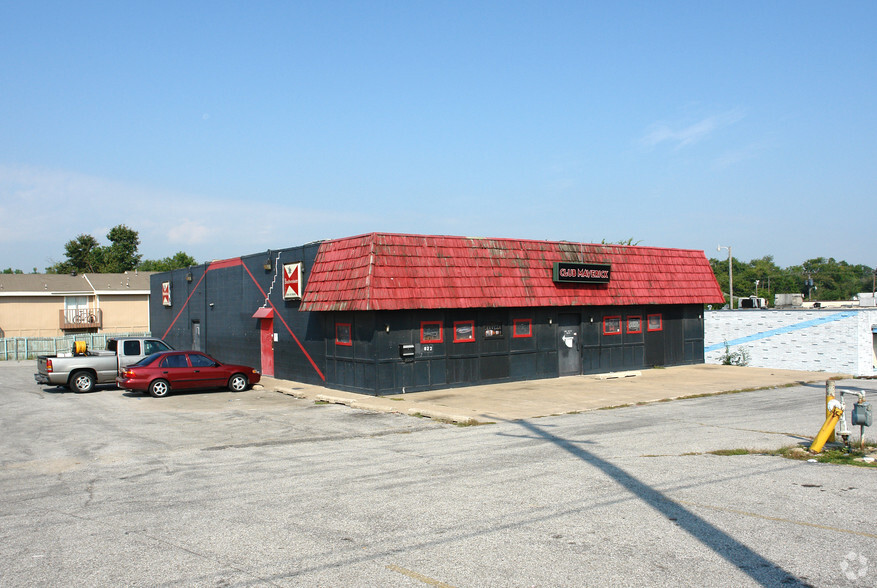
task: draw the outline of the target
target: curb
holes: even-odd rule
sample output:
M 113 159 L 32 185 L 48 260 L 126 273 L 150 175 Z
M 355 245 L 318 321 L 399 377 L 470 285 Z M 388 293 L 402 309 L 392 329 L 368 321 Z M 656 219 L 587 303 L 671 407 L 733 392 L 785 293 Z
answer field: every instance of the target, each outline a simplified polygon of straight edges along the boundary
M 299 390 L 274 385 L 273 391 L 300 399 L 333 404 L 343 405 L 353 409 L 402 414 L 413 417 L 424 417 L 439 421 L 468 426 L 490 423 L 492 421 L 482 421 L 470 416 L 456 415 L 424 407 L 415 407 L 408 403 L 398 406 L 382 406 L 373 402 L 359 400 L 354 398 L 343 397 L 329 394 L 322 394 L 310 395 Z

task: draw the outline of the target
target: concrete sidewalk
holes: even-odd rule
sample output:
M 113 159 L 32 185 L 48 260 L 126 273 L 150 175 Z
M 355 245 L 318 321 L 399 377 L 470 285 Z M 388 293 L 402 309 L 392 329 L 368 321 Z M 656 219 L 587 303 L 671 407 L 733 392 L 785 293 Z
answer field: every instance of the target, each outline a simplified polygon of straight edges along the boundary
M 463 424 L 475 424 L 503 420 L 515 420 L 585 411 L 688 397 L 811 383 L 821 383 L 833 378 L 850 378 L 843 374 L 703 364 L 610 374 L 589 375 L 463 387 L 376 397 L 267 377 L 262 377 L 263 388 L 300 398 L 344 405 L 359 409 L 417 415 Z

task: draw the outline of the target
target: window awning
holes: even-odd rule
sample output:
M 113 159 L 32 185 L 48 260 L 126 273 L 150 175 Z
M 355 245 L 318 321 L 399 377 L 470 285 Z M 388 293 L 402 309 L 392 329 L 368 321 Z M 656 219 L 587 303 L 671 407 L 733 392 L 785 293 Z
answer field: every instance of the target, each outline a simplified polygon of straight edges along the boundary
M 274 309 L 272 308 L 262 307 L 257 310 L 253 316 L 253 318 L 274 318 Z

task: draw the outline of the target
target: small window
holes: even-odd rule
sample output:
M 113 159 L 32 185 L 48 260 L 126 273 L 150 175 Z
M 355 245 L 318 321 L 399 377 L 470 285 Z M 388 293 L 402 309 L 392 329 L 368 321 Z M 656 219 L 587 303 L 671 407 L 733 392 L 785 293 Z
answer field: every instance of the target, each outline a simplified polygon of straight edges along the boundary
M 641 316 L 631 316 L 627 318 L 627 333 L 631 333 L 635 334 L 638 333 L 642 333 L 642 321 Z
M 654 314 L 652 315 L 648 315 L 647 322 L 647 327 L 648 331 L 662 331 L 662 314 Z
M 513 338 L 525 338 L 532 337 L 532 319 L 514 319 L 513 324 Z
M 336 323 L 336 345 L 347 346 L 352 346 L 352 328 L 350 323 Z
M 453 339 L 454 343 L 469 342 L 475 341 L 474 326 L 474 321 L 455 321 L 454 326 Z
M 423 343 L 439 343 L 443 342 L 443 338 L 442 323 L 438 321 L 423 321 L 421 324 L 420 335 L 421 333 L 420 342 Z
M 613 316 L 609 317 L 604 317 L 603 326 L 603 335 L 616 335 L 621 334 L 622 330 L 621 324 L 622 325 L 620 316 Z
M 503 339 L 503 325 L 499 323 L 495 323 L 484 326 L 484 335 L 485 339 Z
M 135 356 L 140 355 L 141 346 L 139 340 L 126 340 L 123 344 L 123 355 L 128 356 Z

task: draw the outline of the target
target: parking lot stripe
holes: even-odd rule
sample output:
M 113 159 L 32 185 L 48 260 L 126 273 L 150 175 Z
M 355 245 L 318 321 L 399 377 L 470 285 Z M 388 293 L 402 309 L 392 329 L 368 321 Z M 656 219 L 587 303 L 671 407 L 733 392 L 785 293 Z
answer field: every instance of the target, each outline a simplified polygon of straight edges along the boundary
M 689 506 L 736 514 L 777 522 L 781 522 L 849 534 L 855 535 L 863 537 L 877 539 L 877 534 L 851 530 L 825 525 L 800 521 L 778 517 L 774 517 L 725 507 L 709 505 L 679 500 L 674 501 Z
M 434 586 L 442 588 L 453 588 L 453 586 L 437 580 L 428 577 L 408 569 L 391 564 L 386 566 L 388 569 L 420 581 L 431 586 Z

